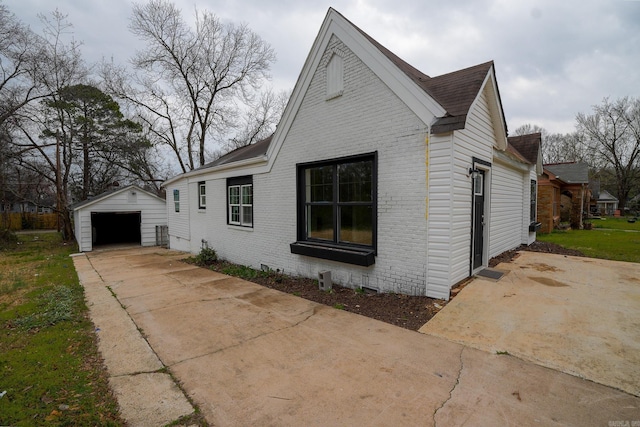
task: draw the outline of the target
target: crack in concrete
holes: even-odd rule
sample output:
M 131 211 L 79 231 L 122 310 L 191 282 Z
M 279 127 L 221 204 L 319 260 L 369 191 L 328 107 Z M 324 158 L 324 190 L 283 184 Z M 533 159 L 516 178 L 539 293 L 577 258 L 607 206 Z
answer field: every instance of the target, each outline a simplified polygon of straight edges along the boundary
M 455 382 L 453 386 L 449 392 L 449 397 L 434 411 L 433 416 L 433 423 L 434 427 L 437 426 L 437 422 L 436 418 L 437 414 L 452 398 L 455 390 L 459 384 L 462 373 L 464 368 L 463 355 L 465 348 L 466 347 L 462 346 L 459 357 L 460 363 L 460 368 Z
M 292 324 L 273 330 L 265 332 L 255 336 L 249 338 L 245 340 L 229 346 L 221 348 L 211 352 L 181 360 L 171 365 L 164 365 L 168 367 L 173 367 L 183 363 L 191 361 L 199 358 L 208 356 L 212 355 L 231 349 L 235 348 L 256 340 L 262 337 L 270 335 L 287 329 L 291 329 L 296 327 L 300 325 L 308 320 L 316 314 L 320 306 L 317 306 L 312 309 L 310 314 L 304 318 Z

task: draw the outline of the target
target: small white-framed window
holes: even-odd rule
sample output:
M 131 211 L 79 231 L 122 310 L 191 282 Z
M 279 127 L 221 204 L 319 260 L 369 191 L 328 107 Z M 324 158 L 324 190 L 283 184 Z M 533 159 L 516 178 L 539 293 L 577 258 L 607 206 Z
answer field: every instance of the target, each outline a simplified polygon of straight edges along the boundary
M 206 186 L 205 182 L 199 182 L 198 185 L 198 205 L 199 209 L 205 209 L 206 207 Z
M 175 212 L 180 212 L 180 198 L 179 191 L 178 189 L 174 189 L 173 192 L 174 206 Z
M 237 225 L 245 227 L 253 227 L 253 189 L 252 176 L 247 177 L 231 178 L 227 180 L 228 220 L 228 224 L 233 225 Z
M 243 226 L 252 226 L 253 222 L 253 197 L 252 184 L 241 186 L 241 192 L 242 196 L 241 205 L 241 222 Z

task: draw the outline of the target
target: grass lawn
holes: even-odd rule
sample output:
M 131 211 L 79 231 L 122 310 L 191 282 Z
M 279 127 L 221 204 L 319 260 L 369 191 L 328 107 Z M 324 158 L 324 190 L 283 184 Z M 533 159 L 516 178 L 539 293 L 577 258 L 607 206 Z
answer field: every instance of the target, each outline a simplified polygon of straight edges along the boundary
M 89 320 L 81 286 L 69 255 L 78 249 L 73 246 L 62 244 L 57 233 L 21 235 L 17 247 L 0 251 L 0 383 L 0 393 L 6 392 L 0 399 L 0 425 L 25 426 L 43 425 L 52 426 L 118 426 L 124 424 L 118 414 L 117 404 L 109 389 L 107 376 L 98 353 L 92 324 Z
M 609 218 L 601 220 L 595 219 L 591 221 L 595 228 L 591 230 L 579 230 L 555 231 L 550 234 L 537 234 L 538 241 L 555 243 L 567 248 L 579 250 L 589 257 L 605 259 L 640 263 L 640 222 L 628 223 L 626 218 Z
M 609 218 L 595 219 L 589 220 L 595 228 L 606 229 L 631 230 L 640 231 L 640 219 L 634 223 L 629 223 L 627 218 L 622 217 L 620 218 Z

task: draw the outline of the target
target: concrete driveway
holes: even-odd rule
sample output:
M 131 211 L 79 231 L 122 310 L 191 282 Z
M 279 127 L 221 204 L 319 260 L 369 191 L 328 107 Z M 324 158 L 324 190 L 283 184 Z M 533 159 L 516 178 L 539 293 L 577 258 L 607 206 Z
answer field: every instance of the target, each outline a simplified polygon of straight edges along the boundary
M 463 291 L 419 331 L 493 353 L 506 352 L 522 359 L 622 390 L 640 397 L 640 264 L 528 252 L 523 252 L 513 262 L 500 264 L 497 268 L 507 274 L 497 282 L 476 278 Z
M 305 300 L 180 262 L 185 255 L 155 247 L 82 254 L 73 258 L 97 329 L 100 347 L 125 419 L 132 425 L 162 425 L 194 413 L 189 400 L 197 405 L 211 425 L 222 426 L 405 425 L 410 426 L 515 425 L 524 426 L 605 425 L 610 421 L 640 421 L 640 398 L 629 394 L 509 356 L 475 349 L 440 337 L 421 334 Z

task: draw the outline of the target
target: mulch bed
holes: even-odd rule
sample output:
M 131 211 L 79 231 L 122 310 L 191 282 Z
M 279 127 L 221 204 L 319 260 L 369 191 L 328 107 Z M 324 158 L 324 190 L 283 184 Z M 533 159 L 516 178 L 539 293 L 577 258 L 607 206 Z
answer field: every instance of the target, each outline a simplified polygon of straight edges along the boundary
M 322 304 L 365 316 L 408 329 L 416 331 L 431 319 L 448 302 L 423 296 L 411 296 L 399 294 L 370 292 L 342 287 L 334 284 L 331 291 L 324 291 L 319 289 L 317 280 L 289 276 L 273 272 L 262 272 L 254 270 L 255 276 L 242 278 L 266 287 L 301 297 Z M 490 260 L 489 266 L 493 267 L 502 262 L 510 262 L 519 251 L 527 250 L 532 251 L 577 256 L 584 256 L 580 252 L 563 248 L 555 244 L 539 242 L 535 242 L 528 247 L 524 245 L 516 249 L 505 252 Z M 216 261 L 207 267 L 213 270 L 224 273 L 232 264 L 225 261 Z M 194 263 L 193 258 L 189 258 L 186 262 Z

